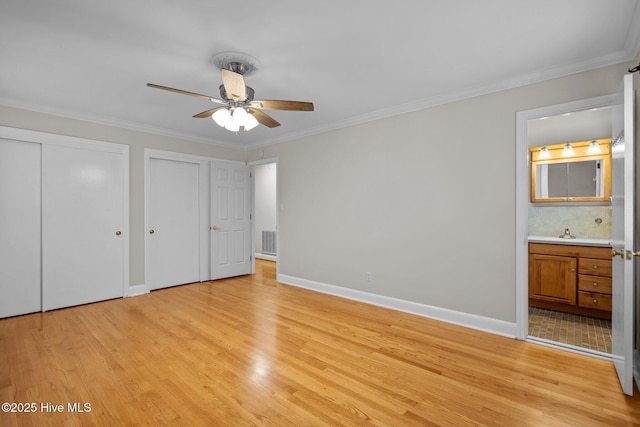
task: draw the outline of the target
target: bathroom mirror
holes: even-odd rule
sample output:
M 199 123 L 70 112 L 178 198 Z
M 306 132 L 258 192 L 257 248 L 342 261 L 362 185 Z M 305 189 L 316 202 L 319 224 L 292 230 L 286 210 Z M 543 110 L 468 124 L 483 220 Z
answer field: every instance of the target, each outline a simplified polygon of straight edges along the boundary
M 531 203 L 550 202 L 573 203 L 580 202 L 608 202 L 610 198 L 610 181 L 611 167 L 609 143 L 611 138 L 589 141 L 584 141 L 530 148 L 531 156 Z M 566 154 L 567 144 L 573 149 L 573 154 Z M 597 154 L 591 152 L 600 150 Z

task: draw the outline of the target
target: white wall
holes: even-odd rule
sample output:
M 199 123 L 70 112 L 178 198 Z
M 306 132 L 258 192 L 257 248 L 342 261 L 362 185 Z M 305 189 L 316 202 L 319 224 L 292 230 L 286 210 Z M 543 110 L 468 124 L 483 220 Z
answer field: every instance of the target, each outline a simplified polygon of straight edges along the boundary
M 0 125 L 65 135 L 130 145 L 130 286 L 141 285 L 145 283 L 144 270 L 144 241 L 145 237 L 144 222 L 144 147 L 223 159 L 243 161 L 247 155 L 244 151 L 225 148 L 130 130 L 72 119 L 0 106 Z
M 416 112 L 261 148 L 266 158 L 279 157 L 279 222 L 279 274 L 400 299 L 509 322 L 515 322 L 515 114 L 519 111 L 614 93 L 629 64 L 623 64 L 443 105 Z M 259 155 L 257 150 L 249 153 L 249 160 L 256 160 Z M 372 282 L 365 281 L 366 271 L 372 272 Z
M 268 163 L 266 164 L 258 165 L 254 167 L 255 179 L 255 248 L 256 253 L 261 253 L 262 237 L 261 230 L 276 230 L 276 176 L 277 167 L 276 163 Z

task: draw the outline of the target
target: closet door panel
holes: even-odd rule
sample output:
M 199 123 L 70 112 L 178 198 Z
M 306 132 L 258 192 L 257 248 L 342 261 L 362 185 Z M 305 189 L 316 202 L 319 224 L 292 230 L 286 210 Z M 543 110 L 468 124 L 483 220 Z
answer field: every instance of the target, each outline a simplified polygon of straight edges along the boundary
M 147 252 L 147 282 L 151 290 L 200 281 L 200 202 L 199 196 L 200 178 L 200 163 L 194 163 L 155 158 L 149 158 L 149 164 L 147 214 L 148 228 L 146 236 Z
M 124 296 L 124 239 L 122 235 L 123 225 L 124 188 L 123 157 L 122 153 L 105 150 L 57 145 L 43 145 L 42 150 L 42 229 L 43 309 L 48 310 L 99 301 Z
M 0 139 L 0 318 L 40 311 L 42 307 L 41 300 L 41 144 Z

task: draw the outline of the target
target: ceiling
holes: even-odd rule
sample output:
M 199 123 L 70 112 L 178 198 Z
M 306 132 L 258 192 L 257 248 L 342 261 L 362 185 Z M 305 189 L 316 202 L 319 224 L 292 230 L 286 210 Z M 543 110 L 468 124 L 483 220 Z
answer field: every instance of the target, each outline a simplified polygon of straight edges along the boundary
M 0 104 L 241 149 L 257 147 L 420 109 L 460 99 L 636 59 L 640 50 L 640 8 L 637 0 L 534 0 L 436 0 L 329 0 L 310 2 L 291 0 L 260 1 L 164 0 L 2 0 L 0 18 Z M 311 101 L 315 106 L 315 112 L 268 112 L 283 125 L 271 129 L 260 126 L 248 132 L 231 133 L 208 119 L 196 119 L 191 116 L 214 106 L 210 101 L 146 87 L 147 82 L 219 97 L 220 72 L 211 60 L 215 54 L 230 51 L 245 53 L 259 60 L 259 68 L 244 79 L 256 92 L 255 98 Z

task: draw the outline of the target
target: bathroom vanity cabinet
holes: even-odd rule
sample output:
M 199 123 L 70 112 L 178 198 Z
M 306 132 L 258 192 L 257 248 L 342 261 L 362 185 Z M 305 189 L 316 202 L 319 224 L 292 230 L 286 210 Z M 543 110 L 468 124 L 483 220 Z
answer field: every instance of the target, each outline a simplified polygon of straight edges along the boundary
M 611 319 L 612 289 L 612 270 L 611 247 L 604 247 L 558 244 L 536 243 L 529 242 L 529 306 L 607 319 Z

